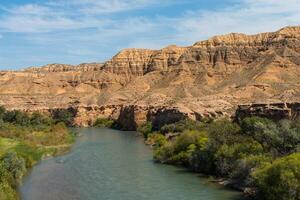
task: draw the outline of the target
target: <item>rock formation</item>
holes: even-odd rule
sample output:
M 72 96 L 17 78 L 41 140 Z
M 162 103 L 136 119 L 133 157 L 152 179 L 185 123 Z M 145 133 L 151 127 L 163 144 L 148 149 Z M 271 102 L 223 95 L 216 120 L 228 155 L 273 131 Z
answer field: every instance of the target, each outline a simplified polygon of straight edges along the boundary
M 189 117 L 195 119 L 206 117 L 215 117 L 232 116 L 239 104 L 263 102 L 268 104 L 273 102 L 300 102 L 300 27 L 286 27 L 276 32 L 251 35 L 239 34 L 235 33 L 214 37 L 187 47 L 169 46 L 160 50 L 134 49 L 127 49 L 122 51 L 105 63 L 98 63 L 82 64 L 77 66 L 57 64 L 28 68 L 21 71 L 0 71 L 0 104 L 10 109 L 35 110 L 47 110 L 60 109 L 72 107 L 78 110 L 75 120 L 75 124 L 85 126 L 92 122 L 98 117 L 109 117 L 119 120 L 125 128 L 131 130 L 146 120 L 152 120 L 157 126 L 166 119 Z M 134 125 L 125 125 L 130 122 L 134 121 Z

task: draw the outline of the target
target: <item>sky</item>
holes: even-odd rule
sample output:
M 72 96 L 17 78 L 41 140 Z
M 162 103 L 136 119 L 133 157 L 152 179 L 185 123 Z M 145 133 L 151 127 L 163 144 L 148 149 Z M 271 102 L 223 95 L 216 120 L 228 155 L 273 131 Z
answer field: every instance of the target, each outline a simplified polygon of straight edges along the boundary
M 9 69 L 20 69 L 30 66 L 39 66 L 52 63 L 77 64 L 87 62 L 102 62 L 109 59 L 124 48 L 142 48 L 159 49 L 172 44 L 183 46 L 191 45 L 197 41 L 204 40 L 215 35 L 237 32 L 250 34 L 274 31 L 286 26 L 300 25 L 300 0 L 0 0 L 0 70 Z

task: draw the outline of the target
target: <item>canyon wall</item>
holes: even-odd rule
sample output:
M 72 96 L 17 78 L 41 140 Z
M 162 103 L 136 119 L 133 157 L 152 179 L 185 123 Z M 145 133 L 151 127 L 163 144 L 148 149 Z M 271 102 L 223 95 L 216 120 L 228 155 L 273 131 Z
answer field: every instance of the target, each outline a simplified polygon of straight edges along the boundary
M 0 71 L 0 105 L 4 105 L 7 109 L 36 110 L 48 110 L 74 108 L 77 110 L 75 121 L 76 125 L 86 126 L 92 123 L 97 117 L 107 117 L 115 119 L 122 123 L 125 129 L 131 130 L 146 120 L 150 120 L 157 126 L 172 120 L 186 118 L 198 119 L 210 117 L 232 117 L 239 107 L 239 113 L 248 112 L 253 112 L 254 106 L 261 102 L 267 105 L 279 102 L 300 102 L 300 27 L 286 27 L 275 32 L 252 35 L 233 33 L 214 37 L 187 47 L 169 46 L 160 50 L 134 49 L 125 49 L 108 61 L 103 63 L 85 63 L 77 66 L 60 64 L 52 64 L 41 67 L 30 67 L 20 71 Z M 252 103 L 252 108 L 243 110 L 238 105 Z

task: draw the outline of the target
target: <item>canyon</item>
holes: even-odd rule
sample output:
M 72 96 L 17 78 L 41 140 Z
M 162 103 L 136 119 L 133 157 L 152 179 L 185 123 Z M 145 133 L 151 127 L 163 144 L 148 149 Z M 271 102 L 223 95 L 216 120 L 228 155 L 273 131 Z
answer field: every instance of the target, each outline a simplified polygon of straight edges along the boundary
M 275 32 L 247 35 L 238 33 L 216 36 L 204 41 L 197 42 L 191 46 L 183 47 L 172 45 L 160 50 L 136 49 L 124 49 L 107 62 L 101 63 L 86 63 L 75 66 L 63 64 L 52 64 L 40 67 L 31 67 L 18 71 L 0 71 L 0 104 L 11 110 L 53 112 L 60 109 L 71 109 L 74 114 L 74 125 L 81 126 L 89 126 L 98 118 L 108 118 L 117 120 L 124 130 L 135 130 L 138 125 L 150 120 L 156 127 L 182 119 L 189 118 L 196 120 L 207 118 L 238 117 L 257 114 L 275 118 L 294 118 L 299 115 L 300 105 L 300 71 L 300 27 L 285 27 Z

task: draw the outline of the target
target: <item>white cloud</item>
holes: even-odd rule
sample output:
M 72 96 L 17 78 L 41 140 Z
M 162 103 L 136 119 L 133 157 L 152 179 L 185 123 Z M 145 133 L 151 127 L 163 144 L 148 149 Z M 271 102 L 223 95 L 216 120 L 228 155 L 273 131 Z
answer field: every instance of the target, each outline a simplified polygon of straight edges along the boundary
M 214 35 L 223 34 L 231 32 L 241 32 L 251 34 L 262 32 L 268 32 L 277 30 L 285 26 L 294 25 L 300 25 L 300 0 L 286 0 L 282 1 L 278 0 L 244 0 L 243 3 L 221 10 L 213 11 L 206 11 L 192 12 L 188 13 L 183 17 L 176 19 L 175 21 L 177 25 L 175 27 L 178 32 L 178 40 L 181 41 L 185 40 L 191 42 L 201 39 L 205 39 Z
M 82 14 L 95 14 L 112 13 L 126 11 L 134 10 L 142 8 L 153 5 L 159 5 L 161 6 L 170 4 L 174 4 L 179 2 L 179 0 L 166 0 L 162 1 L 158 0 L 71 0 L 67 1 L 63 0 L 53 0 L 47 3 L 50 5 L 58 7 L 71 7 L 77 9 Z
M 215 35 L 233 32 L 241 32 L 250 34 L 268 31 L 274 31 L 282 27 L 289 25 L 300 25 L 300 0 L 246 0 L 234 1 L 237 3 L 215 10 L 197 10 L 190 8 L 192 10 L 179 12 L 176 17 L 168 17 L 161 13 L 158 15 L 145 16 L 143 17 L 132 14 L 131 11 L 142 9 L 146 10 L 152 6 L 160 6 L 162 0 L 52 0 L 42 3 L 0 8 L 3 12 L 0 15 L 0 34 L 7 32 L 22 33 L 18 35 L 31 44 L 40 47 L 47 47 L 53 45 L 55 50 L 58 46 L 63 46 L 60 54 L 75 55 L 78 60 L 79 55 L 90 60 L 93 58 L 106 59 L 110 57 L 120 49 L 129 47 L 152 48 L 160 48 L 169 44 L 188 45 L 192 44 L 197 41 L 208 38 Z M 168 5 L 183 2 L 179 0 L 163 0 L 164 4 Z
M 17 32 L 24 33 L 49 32 L 53 31 L 66 30 L 90 28 L 101 28 L 102 24 L 111 21 L 112 25 L 116 23 L 110 19 L 110 14 L 139 9 L 158 4 L 159 0 L 71 0 L 67 1 L 63 0 L 53 0 L 45 3 L 37 4 L 30 4 L 8 7 L 1 7 L 5 14 L 0 15 L 0 32 Z M 169 0 L 165 0 L 165 2 L 159 4 L 162 6 L 170 3 L 174 4 L 177 0 L 173 2 Z M 118 20 L 116 21 L 124 21 L 124 19 Z
M 18 15 L 44 15 L 48 14 L 51 10 L 48 7 L 40 5 L 34 4 L 25 4 L 27 5 L 15 6 L 11 8 L 7 8 L 3 7 L 2 9 L 7 12 L 11 14 Z

